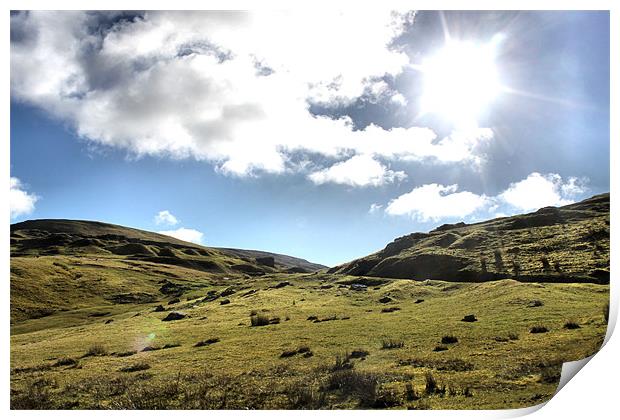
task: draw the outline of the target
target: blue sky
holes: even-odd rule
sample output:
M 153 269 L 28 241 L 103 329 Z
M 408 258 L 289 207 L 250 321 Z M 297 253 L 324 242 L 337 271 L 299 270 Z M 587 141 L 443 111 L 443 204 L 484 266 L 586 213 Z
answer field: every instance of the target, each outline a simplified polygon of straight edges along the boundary
M 40 218 L 88 219 L 160 231 L 209 245 L 269 250 L 332 265 L 374 252 L 398 236 L 461 220 L 471 221 L 534 210 L 542 206 L 566 204 L 609 189 L 609 17 L 607 12 L 444 12 L 430 12 L 391 14 L 317 16 L 259 13 L 14 13 L 11 19 L 11 222 Z M 156 215 L 164 210 L 175 217 L 157 222 Z M 320 32 L 312 24 L 322 18 Z

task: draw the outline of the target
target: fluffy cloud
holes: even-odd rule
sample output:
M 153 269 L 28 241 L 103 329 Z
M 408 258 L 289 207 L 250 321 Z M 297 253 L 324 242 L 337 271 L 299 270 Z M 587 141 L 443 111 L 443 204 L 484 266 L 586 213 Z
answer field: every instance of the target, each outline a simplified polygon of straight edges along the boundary
M 79 135 L 95 144 L 123 149 L 137 156 L 152 155 L 179 159 L 190 158 L 212 162 L 221 173 L 244 176 L 265 172 L 280 173 L 295 170 L 294 151 L 306 151 L 337 159 L 357 154 L 367 154 L 388 159 L 422 160 L 429 159 L 444 162 L 479 161 L 477 146 L 490 137 L 490 130 L 456 134 L 438 140 L 432 130 L 420 127 L 385 129 L 372 125 L 363 130 L 354 130 L 350 118 L 316 117 L 309 112 L 308 104 L 321 104 L 329 108 L 350 104 L 361 96 L 402 105 L 407 100 L 382 79 L 397 76 L 408 64 L 407 54 L 389 46 L 413 21 L 413 13 L 399 14 L 378 11 L 337 13 L 305 10 L 301 12 L 261 13 L 229 12 L 149 12 L 140 16 L 122 16 L 112 13 L 36 11 L 11 15 L 11 91 L 14 98 L 35 105 L 72 124 Z
M 154 220 L 155 224 L 160 225 L 168 225 L 173 226 L 179 223 L 178 219 L 171 213 L 167 210 L 161 210 L 154 218 Z
M 456 217 L 461 218 L 471 214 L 483 208 L 488 204 L 489 200 L 485 195 L 478 195 L 467 191 L 457 192 L 459 186 L 455 185 L 445 186 L 433 183 L 414 188 L 411 192 L 404 194 L 389 202 L 385 210 L 388 215 L 407 215 L 415 219 L 422 221 L 436 221 L 445 218 L 449 218 Z
M 573 203 L 578 195 L 587 191 L 585 179 L 570 177 L 564 181 L 560 175 L 551 173 L 543 175 L 534 171 L 524 179 L 510 184 L 508 188 L 496 196 L 479 195 L 468 191 L 458 191 L 458 185 L 445 186 L 438 184 L 429 184 L 423 185 L 390 201 L 384 210 L 388 215 L 401 216 L 405 215 L 420 221 L 435 221 L 448 218 L 457 218 L 461 219 L 477 212 L 484 213 L 489 217 L 502 217 L 519 212 L 531 211 L 548 206 L 561 206 Z M 375 212 L 382 207 L 372 204 L 370 211 Z M 497 211 L 501 206 L 504 211 Z
M 25 191 L 23 185 L 19 179 L 15 177 L 10 177 L 10 190 L 9 194 L 10 214 L 11 219 L 24 215 L 27 215 L 33 212 L 35 208 L 35 203 L 38 201 L 39 197 L 32 193 Z
M 158 231 L 157 233 L 173 237 L 184 241 L 191 242 L 198 244 L 202 244 L 203 237 L 203 233 L 195 229 L 185 228 L 182 227 L 175 230 L 170 230 Z
M 322 170 L 311 173 L 307 176 L 313 183 L 318 184 L 331 183 L 342 184 L 356 187 L 375 186 L 381 186 L 399 180 L 406 178 L 406 174 L 401 171 L 392 171 L 369 155 L 356 155 L 345 161 L 337 163 L 330 167 Z
M 549 174 L 542 174 L 534 172 L 524 179 L 518 182 L 513 183 L 503 192 L 498 197 L 508 204 L 522 211 L 529 211 L 548 206 L 561 206 L 573 203 L 573 198 L 577 195 L 585 192 L 585 180 L 571 177 L 564 181 L 560 175 L 551 173 Z

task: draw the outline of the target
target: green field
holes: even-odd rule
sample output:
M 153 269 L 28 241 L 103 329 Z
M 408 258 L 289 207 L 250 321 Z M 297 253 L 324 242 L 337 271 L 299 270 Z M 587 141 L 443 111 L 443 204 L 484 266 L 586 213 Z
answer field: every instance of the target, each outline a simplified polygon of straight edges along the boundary
M 94 305 L 60 312 L 41 318 L 22 321 L 11 326 L 12 405 L 32 404 L 33 392 L 39 405 L 52 408 L 348 408 L 362 407 L 429 408 L 514 408 L 538 404 L 550 398 L 557 386 L 561 362 L 583 358 L 597 351 L 607 330 L 603 311 L 608 299 L 608 286 L 589 284 L 551 284 L 521 283 L 511 280 L 477 283 L 370 279 L 368 290 L 353 291 L 346 283 L 363 283 L 369 279 L 323 274 L 274 275 L 249 280 L 244 278 L 223 280 L 213 276 L 192 279 L 193 286 L 200 285 L 176 304 L 168 305 L 169 299 L 154 304 Z M 251 326 L 251 313 L 279 319 L 278 324 Z M 220 292 L 231 286 L 235 292 L 224 298 L 201 302 L 211 289 Z M 438 383 L 439 391 L 432 393 L 425 391 L 428 372 Z M 187 314 L 185 319 L 165 322 L 161 319 L 174 310 Z M 436 351 L 444 336 L 455 336 L 459 342 L 442 346 L 448 350 Z M 308 346 L 312 355 L 307 352 L 282 358 L 283 353 Z M 106 355 L 83 356 L 93 347 L 101 346 Z M 529 333 L 534 326 L 545 326 L 549 333 Z M 392 341 L 401 348 L 382 349 L 383 341 Z M 344 362 L 355 350 L 367 355 Z M 146 369 L 128 373 L 120 370 L 141 365 Z M 195 347 L 197 342 L 218 338 L 216 343 Z M 460 321 L 465 315 L 475 314 L 477 322 Z M 166 307 L 165 312 L 152 312 L 158 303 Z M 565 329 L 566 322 L 574 322 L 581 328 Z M 273 288 L 284 280 L 291 285 Z M 339 356 L 345 366 L 334 366 Z M 54 366 L 67 357 L 66 366 Z M 387 304 L 378 301 L 385 297 L 392 299 Z M 162 349 L 143 352 L 147 346 Z M 123 264 L 113 260 L 105 261 L 111 265 Z M 400 308 L 391 312 L 383 312 L 388 308 Z M 137 354 L 118 356 L 135 350 Z M 165 344 L 180 346 L 163 349 Z

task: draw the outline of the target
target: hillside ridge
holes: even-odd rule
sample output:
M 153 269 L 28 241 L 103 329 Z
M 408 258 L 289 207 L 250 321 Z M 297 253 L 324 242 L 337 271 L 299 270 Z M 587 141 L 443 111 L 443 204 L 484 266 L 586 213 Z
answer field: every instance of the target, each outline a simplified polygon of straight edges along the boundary
M 544 207 L 534 212 L 468 224 L 462 222 L 442 225 L 428 232 L 416 232 L 397 238 L 380 251 L 329 269 L 328 273 L 421 280 L 429 279 L 457 281 L 486 281 L 510 278 L 522 281 L 547 282 L 586 282 L 609 283 L 609 193 L 594 196 L 583 201 L 560 207 Z

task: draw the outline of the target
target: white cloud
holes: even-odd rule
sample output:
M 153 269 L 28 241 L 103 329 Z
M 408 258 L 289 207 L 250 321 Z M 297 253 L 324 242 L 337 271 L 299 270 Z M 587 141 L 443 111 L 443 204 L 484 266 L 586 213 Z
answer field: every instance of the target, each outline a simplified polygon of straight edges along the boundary
M 371 214 L 375 214 L 379 212 L 383 207 L 383 205 L 376 203 L 372 203 L 369 208 L 368 213 Z
M 573 203 L 575 198 L 586 191 L 587 178 L 568 177 L 565 182 L 560 175 L 552 173 L 543 175 L 534 171 L 524 179 L 510 184 L 508 188 L 496 196 L 479 195 L 468 191 L 458 191 L 458 185 L 445 186 L 438 184 L 426 184 L 415 188 L 410 192 L 402 195 L 390 201 L 385 209 L 385 213 L 396 216 L 409 216 L 414 219 L 422 221 L 435 221 L 446 218 L 458 218 L 473 217 L 478 220 L 483 214 L 487 217 L 505 217 L 517 213 L 530 211 L 549 206 L 561 206 Z M 382 206 L 372 204 L 370 212 L 378 211 Z
M 35 204 L 39 198 L 37 195 L 27 192 L 19 179 L 15 177 L 10 177 L 10 190 L 9 194 L 10 214 L 11 219 L 24 215 L 31 214 L 35 208 Z
M 386 213 L 392 215 L 407 215 L 413 218 L 424 222 L 429 220 L 436 221 L 445 218 L 462 218 L 482 209 L 489 204 L 489 199 L 483 195 L 478 195 L 467 191 L 457 192 L 459 186 L 455 185 L 445 186 L 433 183 L 414 188 L 411 192 L 402 195 L 390 201 L 385 210 Z
M 585 192 L 585 180 L 572 177 L 564 181 L 560 175 L 552 173 L 546 174 L 542 174 L 535 172 L 519 182 L 512 183 L 505 191 L 498 195 L 498 198 L 510 205 L 522 211 L 529 211 L 548 206 L 561 206 L 573 203 L 573 198 L 577 195 Z
M 157 233 L 169 236 L 185 241 L 192 242 L 198 244 L 202 244 L 203 237 L 203 233 L 195 229 L 185 228 L 182 227 L 175 230 L 168 230 L 158 231 Z
M 161 210 L 154 218 L 154 220 L 155 224 L 160 225 L 168 225 L 173 226 L 179 223 L 178 219 L 169 211 L 167 210 Z
M 371 156 L 367 155 L 356 155 L 345 161 L 337 163 L 330 167 L 309 174 L 308 177 L 312 182 L 318 185 L 328 183 L 342 184 L 356 187 L 379 186 L 394 182 L 406 178 L 406 174 L 401 171 L 392 171 Z
M 112 27 L 100 27 L 97 13 L 36 11 L 11 16 L 11 93 L 14 98 L 37 106 L 72 124 L 79 135 L 95 144 L 120 148 L 138 156 L 151 155 L 180 159 L 191 158 L 213 162 L 220 172 L 242 177 L 262 172 L 283 173 L 297 169 L 291 155 L 296 151 L 306 151 L 336 159 L 357 154 L 368 154 L 387 159 L 421 160 L 431 159 L 443 162 L 479 161 L 477 146 L 490 137 L 490 131 L 452 135 L 439 141 L 432 130 L 420 127 L 385 129 L 373 125 L 355 131 L 349 118 L 314 117 L 308 110 L 308 103 L 320 103 L 330 107 L 347 104 L 366 94 L 374 100 L 404 105 L 407 99 L 380 80 L 386 76 L 397 76 L 408 64 L 407 54 L 389 47 L 390 41 L 402 33 L 406 23 L 412 23 L 413 14 L 399 15 L 381 11 L 334 13 L 305 10 L 301 12 L 149 12 L 142 18 L 118 22 Z

